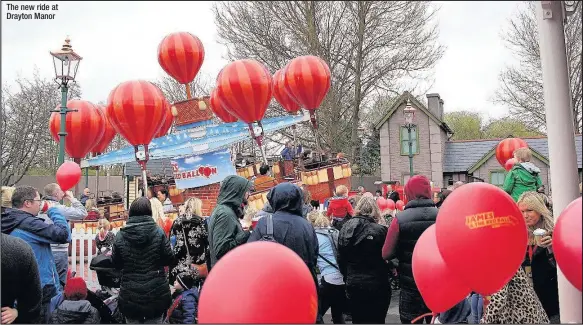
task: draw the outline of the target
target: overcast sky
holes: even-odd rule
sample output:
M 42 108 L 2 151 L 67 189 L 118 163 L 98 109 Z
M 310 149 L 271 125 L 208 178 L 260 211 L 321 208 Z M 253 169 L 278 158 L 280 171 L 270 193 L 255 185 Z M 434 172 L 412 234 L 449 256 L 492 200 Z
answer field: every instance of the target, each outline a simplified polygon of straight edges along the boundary
M 50 77 L 54 75 L 52 59 L 48 51 L 59 49 L 66 36 L 70 35 L 72 47 L 83 57 L 77 79 L 82 86 L 83 98 L 92 102 L 105 101 L 110 91 L 118 84 L 126 80 L 139 79 L 153 80 L 165 74 L 157 62 L 157 46 L 164 36 L 172 32 L 187 31 L 199 37 L 205 46 L 205 59 L 201 71 L 214 77 L 227 62 L 223 57 L 225 50 L 217 43 L 211 8 L 212 2 L 64 2 L 2 1 L 2 84 L 10 83 L 19 73 L 26 77 L 31 76 L 35 65 L 43 76 Z M 438 92 L 444 100 L 446 111 L 469 109 L 481 112 L 486 117 L 498 117 L 507 113 L 506 108 L 492 103 L 491 99 L 498 85 L 498 75 L 504 65 L 515 62 L 501 42 L 500 33 L 520 6 L 517 2 L 439 2 L 440 42 L 448 48 L 435 70 L 435 81 L 429 92 Z M 7 20 L 7 13 L 20 13 L 24 11 L 7 11 L 7 3 L 18 4 L 58 4 L 58 10 L 50 12 L 55 14 L 54 20 Z

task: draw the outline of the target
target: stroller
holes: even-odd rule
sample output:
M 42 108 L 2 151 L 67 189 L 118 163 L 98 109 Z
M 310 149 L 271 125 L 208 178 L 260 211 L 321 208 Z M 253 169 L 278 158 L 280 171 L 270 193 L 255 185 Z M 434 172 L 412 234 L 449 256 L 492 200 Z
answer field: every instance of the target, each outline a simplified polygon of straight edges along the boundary
M 112 323 L 122 324 L 125 323 L 125 319 L 119 309 L 118 304 L 118 297 L 120 285 L 120 270 L 115 269 L 111 256 L 104 254 L 98 254 L 91 260 L 90 269 L 96 272 L 99 284 L 101 285 L 101 289 L 96 291 L 95 294 L 96 298 L 100 300 L 108 309 L 111 315 Z

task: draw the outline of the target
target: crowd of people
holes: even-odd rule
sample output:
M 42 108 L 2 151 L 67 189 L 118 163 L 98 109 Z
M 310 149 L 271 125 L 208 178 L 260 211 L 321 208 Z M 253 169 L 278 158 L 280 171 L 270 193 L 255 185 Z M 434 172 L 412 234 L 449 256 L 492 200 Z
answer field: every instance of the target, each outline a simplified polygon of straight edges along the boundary
M 119 309 L 126 323 L 197 323 L 198 300 L 205 279 L 219 261 L 232 250 L 247 243 L 262 240 L 274 241 L 291 249 L 305 262 L 318 289 L 318 314 L 315 323 L 322 323 L 329 308 L 334 323 L 384 323 L 396 282 L 399 288 L 399 316 L 402 323 L 559 323 L 559 311 L 556 267 L 551 241 L 554 224 L 548 197 L 544 195 L 537 169 L 529 160 L 529 150 L 515 152 L 518 163 L 507 176 L 504 188 L 515 200 L 526 221 L 529 231 L 529 242 L 522 267 L 504 288 L 491 296 L 483 297 L 473 292 L 448 311 L 432 316 L 416 285 L 412 270 L 413 250 L 421 234 L 435 222 L 441 206 L 463 182 L 433 194 L 429 179 L 418 174 L 405 183 L 404 194 L 408 201 L 403 211 L 381 211 L 376 200 L 384 194 L 378 190 L 374 195 L 361 188 L 356 196 L 349 197 L 346 186 L 337 187 L 325 210 L 312 200 L 308 189 L 288 182 L 274 185 L 267 195 L 268 201 L 260 212 L 246 205 L 254 182 L 234 174 L 222 180 L 216 206 L 209 218 L 202 218 L 202 200 L 191 196 L 178 209 L 178 217 L 169 224 L 163 212 L 175 210 L 164 191 L 135 199 L 130 206 L 126 225 L 114 235 L 107 220 L 99 217 L 99 230 L 95 241 L 100 255 L 122 274 L 119 284 Z M 63 192 L 57 184 L 49 184 L 44 189 L 43 199 L 35 188 L 23 186 L 3 192 L 1 225 L 2 233 L 2 323 L 100 323 L 103 316 L 84 280 L 68 272 L 67 248 L 72 238 L 68 221 L 86 218 L 89 210 L 69 192 Z M 384 197 L 399 201 L 399 194 L 391 189 Z M 544 236 L 533 236 L 534 229 L 544 229 Z M 86 195 L 82 198 L 87 206 L 92 200 Z

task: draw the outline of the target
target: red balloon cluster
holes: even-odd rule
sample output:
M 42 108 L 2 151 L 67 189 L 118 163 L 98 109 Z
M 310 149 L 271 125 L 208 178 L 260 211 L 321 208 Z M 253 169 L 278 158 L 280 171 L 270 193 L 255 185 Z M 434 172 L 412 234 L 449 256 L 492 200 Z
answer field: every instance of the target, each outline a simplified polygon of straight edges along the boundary
M 225 123 L 233 123 L 239 121 L 236 117 L 230 114 L 223 106 L 218 96 L 217 88 L 215 88 L 211 91 L 210 96 L 209 105 L 214 114 L 221 120 Z
M 518 161 L 514 158 L 510 158 L 512 159 L 507 160 L 505 164 L 504 163 L 504 167 L 506 171 L 510 171 L 514 166 L 517 162 Z
M 390 199 L 386 199 L 382 197 L 378 197 L 380 198 L 377 198 L 376 202 L 378 206 L 381 211 L 388 210 L 392 211 L 395 210 L 396 206 L 394 201 Z
M 582 291 L 582 280 L 583 276 L 582 267 L 583 262 L 582 253 L 582 244 L 581 240 L 582 236 L 583 220 L 581 216 L 581 212 L 583 208 L 582 203 L 582 198 L 579 197 L 568 205 L 561 213 L 555 226 L 552 242 L 553 249 L 556 260 L 559 267 L 569 282 L 580 291 Z
M 205 281 L 205 288 L 201 292 L 199 307 L 199 323 L 226 323 L 301 324 L 315 324 L 318 308 L 318 301 L 315 281 L 305 263 L 298 255 L 288 248 L 277 243 L 263 241 L 259 241 L 240 246 L 227 253 L 213 268 Z
M 165 120 L 167 112 L 167 102 L 162 93 L 156 86 L 147 81 L 138 80 L 124 82 L 117 86 L 110 94 L 108 100 L 108 105 L 106 111 L 108 118 L 115 130 L 127 140 L 132 146 L 143 145 L 148 145 L 160 129 Z
M 272 76 L 264 65 L 254 60 L 248 59 L 233 62 L 224 67 L 217 77 L 217 94 L 220 102 L 229 113 L 246 123 L 251 123 L 260 121 L 263 117 L 271 100 L 273 92 L 273 83 Z
M 205 54 L 203 45 L 199 38 L 187 32 L 178 32 L 167 35 L 161 42 L 158 47 L 158 61 L 163 70 L 180 83 L 187 84 L 193 81 L 199 71 L 204 60 Z
M 289 95 L 285 88 L 285 75 L 281 70 L 277 70 L 273 77 L 274 83 L 274 97 L 287 112 L 294 115 L 298 113 L 301 108 L 299 104 Z
M 117 133 L 111 124 L 108 119 L 105 111 L 105 107 L 97 105 L 98 111 L 103 115 L 104 123 L 104 132 L 102 137 L 98 143 L 90 150 L 95 155 L 103 153 L 107 148 Z
M 78 164 L 72 161 L 66 161 L 59 167 L 56 173 L 56 180 L 59 185 L 64 192 L 74 187 L 79 181 L 81 177 L 81 169 Z
M 106 121 L 104 116 L 94 104 L 84 100 L 71 100 L 67 102 L 67 108 L 78 110 L 76 111 L 67 113 L 65 122 L 67 135 L 65 138 L 65 150 L 70 157 L 77 159 L 82 159 L 92 150 L 95 145 L 99 143 L 103 135 Z M 52 136 L 55 141 L 59 142 L 59 134 L 61 117 L 58 112 L 53 112 L 50 117 L 49 128 Z
M 507 161 L 512 158 L 515 150 L 524 147 L 528 147 L 528 144 L 523 140 L 519 138 L 508 138 L 503 140 L 497 145 L 495 153 L 498 161 L 503 167 Z
M 396 205 L 396 209 L 397 209 L 401 211 L 403 211 L 404 210 L 405 204 L 402 200 L 398 200 L 395 204 Z

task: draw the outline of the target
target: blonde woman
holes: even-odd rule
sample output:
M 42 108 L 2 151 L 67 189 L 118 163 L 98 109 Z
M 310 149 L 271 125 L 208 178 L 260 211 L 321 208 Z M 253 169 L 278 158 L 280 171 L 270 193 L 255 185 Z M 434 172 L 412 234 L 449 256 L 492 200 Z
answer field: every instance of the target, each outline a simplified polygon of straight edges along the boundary
M 98 221 L 98 233 L 95 238 L 96 247 L 98 253 L 110 253 L 112 248 L 115 237 L 115 235 L 110 231 L 111 229 L 110 223 L 107 219 L 103 218 Z
M 150 200 L 152 211 L 152 217 L 157 224 L 163 229 L 166 236 L 169 236 L 170 229 L 171 225 L 170 220 L 165 214 L 164 212 L 164 208 L 161 202 L 156 198 L 155 198 L 150 199 Z
M 318 291 L 319 308 L 318 313 L 318 323 L 323 323 L 323 316 L 330 307 L 332 310 L 332 321 L 336 324 L 345 324 L 343 313 L 346 306 L 345 297 L 345 284 L 339 268 L 337 259 L 338 253 L 338 230 L 331 228 L 331 224 L 329 218 L 317 211 L 313 211 L 308 214 L 308 219 L 312 224 L 315 230 L 317 236 L 319 252 L 318 251 L 317 266 L 320 271 L 321 279 Z
M 173 248 L 175 259 L 174 263 L 170 267 L 169 283 L 172 285 L 176 279 L 177 275 L 183 272 L 189 272 L 194 271 L 197 279 L 205 275 L 206 271 L 206 255 L 208 251 L 208 230 L 202 218 L 202 200 L 191 196 L 184 204 L 184 212 L 178 216 L 172 225 L 170 232 L 170 236 L 176 237 L 176 244 Z
M 340 230 L 338 244 L 340 272 L 345 275 L 346 283 L 346 291 L 352 311 L 352 323 L 383 324 L 390 304 L 391 290 L 389 282 L 389 271 L 388 264 L 382 259 L 382 248 L 387 232 L 387 228 L 378 224 L 380 217 L 380 211 L 374 197 L 364 196 L 359 201 L 355 210 L 355 216 L 347 221 Z
M 534 289 L 542 304 L 544 309 L 552 323 L 557 323 L 559 319 L 559 307 L 558 294 L 557 271 L 556 264 L 552 250 L 552 235 L 554 228 L 554 222 L 552 214 L 545 203 L 544 195 L 534 192 L 525 192 L 518 198 L 518 206 L 524 217 L 528 228 L 529 240 L 525 259 L 523 263 L 523 267 L 527 275 L 531 278 Z
M 531 162 L 532 156 L 532 151 L 528 148 L 520 148 L 514 151 L 514 157 L 517 161 L 517 162 L 506 176 L 503 186 L 503 190 L 512 196 L 512 197 L 516 202 L 521 194 L 528 191 L 534 191 L 543 192 L 544 189 L 540 175 L 540 169 Z
M 2 194 L 2 198 L 1 207 L 4 208 L 12 208 L 12 202 L 11 204 L 12 195 L 15 189 L 15 187 L 2 186 L 1 189 Z

